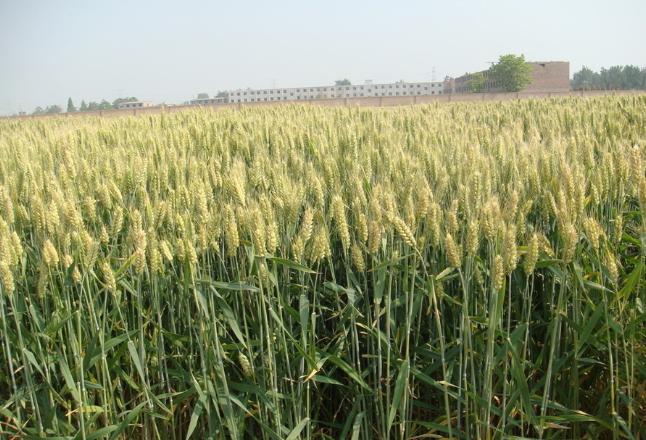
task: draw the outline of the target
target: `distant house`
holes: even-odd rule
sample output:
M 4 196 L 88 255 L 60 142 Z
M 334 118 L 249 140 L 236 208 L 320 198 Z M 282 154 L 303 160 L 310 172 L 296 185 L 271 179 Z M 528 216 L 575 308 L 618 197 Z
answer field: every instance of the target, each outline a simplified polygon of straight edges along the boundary
M 215 104 L 223 104 L 228 102 L 228 98 L 226 97 L 213 97 L 211 98 L 204 98 L 194 99 L 190 101 L 191 106 L 192 105 L 196 105 Z
M 151 107 L 153 106 L 152 102 L 148 101 L 138 101 L 134 102 L 123 102 L 118 104 L 118 108 L 121 109 L 134 108 Z

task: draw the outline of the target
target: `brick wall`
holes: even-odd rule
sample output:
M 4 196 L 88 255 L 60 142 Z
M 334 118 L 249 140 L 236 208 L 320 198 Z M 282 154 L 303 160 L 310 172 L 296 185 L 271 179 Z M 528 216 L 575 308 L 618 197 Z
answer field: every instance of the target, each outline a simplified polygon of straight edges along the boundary
M 70 113 L 48 114 L 0 117 L 0 120 L 24 120 L 54 117 L 62 118 L 69 117 L 107 117 L 130 116 L 157 114 L 164 112 L 171 113 L 199 110 L 216 111 L 214 110 L 232 109 L 239 110 L 244 107 L 254 108 L 281 105 L 312 105 L 328 107 L 389 107 L 427 104 L 436 102 L 441 103 L 473 102 L 484 101 L 502 101 L 530 99 L 548 99 L 578 97 L 622 96 L 646 95 L 646 90 L 587 91 L 567 91 L 536 92 L 526 91 L 515 93 L 497 93 L 429 95 L 395 96 L 352 98 L 317 99 L 293 101 L 276 101 L 220 104 L 173 106 L 164 107 L 160 106 L 154 107 L 131 109 L 96 111 Z

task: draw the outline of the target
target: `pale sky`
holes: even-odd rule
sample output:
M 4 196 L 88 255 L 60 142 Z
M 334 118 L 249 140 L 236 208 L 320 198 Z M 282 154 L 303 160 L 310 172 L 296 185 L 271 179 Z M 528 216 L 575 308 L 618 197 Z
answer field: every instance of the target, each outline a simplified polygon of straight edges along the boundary
M 570 76 L 586 65 L 596 71 L 603 67 L 629 64 L 646 67 L 644 40 L 646 0 L 534 0 L 530 1 L 496 0 L 351 0 L 301 1 L 217 0 L 0 0 L 0 116 L 56 104 L 66 109 L 69 96 L 78 108 L 81 102 L 132 96 L 155 103 L 182 103 L 202 92 L 211 94 L 230 89 L 330 85 L 337 79 L 347 78 L 357 85 L 369 78 L 376 82 L 431 81 L 434 68 L 436 80 L 485 69 L 502 54 L 524 54 L 528 61 L 570 61 Z

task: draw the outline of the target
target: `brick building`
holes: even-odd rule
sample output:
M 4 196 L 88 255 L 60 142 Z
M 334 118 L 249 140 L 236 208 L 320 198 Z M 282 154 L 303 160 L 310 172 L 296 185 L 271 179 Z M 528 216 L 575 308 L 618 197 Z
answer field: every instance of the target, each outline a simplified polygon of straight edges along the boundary
M 532 69 L 531 75 L 533 80 L 522 92 L 566 92 L 570 90 L 569 62 L 555 61 L 547 62 L 530 62 Z M 470 93 L 470 89 L 466 83 L 472 78 L 472 74 L 456 77 L 443 82 L 444 94 L 456 93 L 454 94 Z M 485 83 L 484 92 L 489 93 L 503 92 L 503 89 L 493 80 Z M 485 78 L 489 78 L 492 72 L 492 68 L 480 72 Z

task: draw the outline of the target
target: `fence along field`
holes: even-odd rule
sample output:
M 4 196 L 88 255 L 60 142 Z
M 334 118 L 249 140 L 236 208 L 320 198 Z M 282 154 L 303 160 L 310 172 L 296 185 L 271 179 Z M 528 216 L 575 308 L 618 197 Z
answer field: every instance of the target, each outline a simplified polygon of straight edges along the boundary
M 644 254 L 646 244 L 644 150 L 646 143 L 646 96 L 451 104 L 378 109 L 295 106 L 153 115 L 117 119 L 77 118 L 0 122 L 0 434 L 6 438 L 119 438 L 404 439 L 423 436 L 439 438 L 646 438 L 646 378 Z

